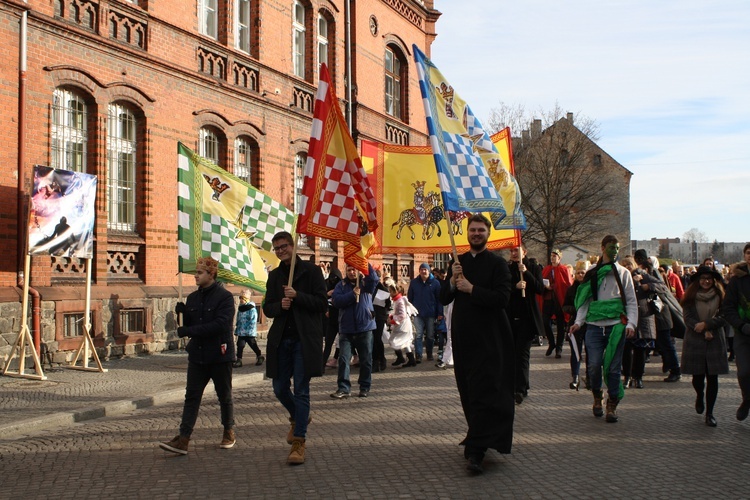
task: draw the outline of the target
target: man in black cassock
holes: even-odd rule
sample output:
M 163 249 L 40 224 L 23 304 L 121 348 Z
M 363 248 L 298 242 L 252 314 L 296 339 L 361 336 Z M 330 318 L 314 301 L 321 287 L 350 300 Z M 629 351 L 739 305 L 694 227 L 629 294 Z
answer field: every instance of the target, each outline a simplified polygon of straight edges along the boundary
M 455 376 L 468 428 L 467 436 L 460 444 L 465 446 L 464 454 L 469 472 L 482 473 L 482 462 L 486 450 L 491 448 L 505 454 L 510 453 L 512 444 L 514 413 L 514 343 L 510 324 L 505 310 L 511 294 L 511 273 L 505 260 L 486 249 L 491 227 L 490 221 L 481 214 L 474 214 L 468 220 L 467 232 L 470 251 L 460 256 L 458 262 L 452 263 L 447 276 L 451 286 L 442 286 L 440 299 L 444 305 L 454 301 L 452 316 L 452 335 L 455 365 Z

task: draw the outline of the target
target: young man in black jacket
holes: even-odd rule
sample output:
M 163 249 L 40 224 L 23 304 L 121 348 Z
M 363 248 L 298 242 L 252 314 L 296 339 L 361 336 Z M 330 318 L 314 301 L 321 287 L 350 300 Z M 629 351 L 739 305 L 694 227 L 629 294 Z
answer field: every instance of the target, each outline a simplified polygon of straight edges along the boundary
M 233 295 L 217 282 L 218 262 L 209 256 L 197 260 L 195 274 L 195 279 L 198 289 L 189 295 L 185 303 L 178 302 L 175 311 L 183 317 L 183 326 L 178 327 L 177 332 L 178 336 L 191 338 L 186 348 L 188 355 L 188 365 L 186 391 L 182 417 L 178 435 L 169 442 L 163 442 L 158 445 L 164 450 L 183 455 L 188 454 L 188 445 L 198 414 L 204 390 L 209 380 L 213 381 L 220 405 L 221 417 L 224 432 L 220 447 L 224 449 L 232 448 L 235 443 L 232 391 L 232 361 L 234 357 L 234 343 L 232 333 L 232 326 L 235 310 Z

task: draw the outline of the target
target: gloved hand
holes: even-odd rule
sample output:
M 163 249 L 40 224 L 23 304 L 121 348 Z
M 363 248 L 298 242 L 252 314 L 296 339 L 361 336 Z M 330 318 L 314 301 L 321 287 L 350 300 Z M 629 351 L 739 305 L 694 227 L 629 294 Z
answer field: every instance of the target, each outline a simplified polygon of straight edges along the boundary
M 187 336 L 187 331 L 186 327 L 182 326 L 181 326 L 177 328 L 177 334 L 179 338 L 181 338 Z
M 750 336 L 750 323 L 745 323 L 742 327 L 741 332 L 746 335 Z
M 178 314 L 184 314 L 186 311 L 186 306 L 184 302 L 177 302 L 175 308 L 175 313 Z

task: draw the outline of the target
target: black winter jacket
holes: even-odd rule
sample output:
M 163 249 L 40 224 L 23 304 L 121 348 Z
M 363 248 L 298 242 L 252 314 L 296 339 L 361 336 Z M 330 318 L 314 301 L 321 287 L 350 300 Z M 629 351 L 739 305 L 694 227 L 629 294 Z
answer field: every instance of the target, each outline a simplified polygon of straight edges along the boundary
M 189 295 L 186 301 L 186 308 L 183 318 L 183 326 L 179 327 L 177 331 L 179 337 L 189 337 L 190 340 L 186 348 L 189 361 L 200 364 L 231 362 L 234 357 L 233 322 L 235 311 L 234 299 L 231 293 L 218 283 L 205 288 L 200 288 Z

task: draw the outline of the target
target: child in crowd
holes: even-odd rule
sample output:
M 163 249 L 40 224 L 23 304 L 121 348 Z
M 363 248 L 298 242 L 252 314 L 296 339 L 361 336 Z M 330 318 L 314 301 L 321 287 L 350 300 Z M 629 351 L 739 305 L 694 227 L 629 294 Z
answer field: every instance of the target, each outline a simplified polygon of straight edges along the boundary
M 418 314 L 417 310 L 408 300 L 404 292 L 403 286 L 399 284 L 392 284 L 388 286 L 393 306 L 393 312 L 389 317 L 389 322 L 392 326 L 392 330 L 390 338 L 390 345 L 394 349 L 397 356 L 396 360 L 392 365 L 398 367 L 411 367 L 416 366 L 416 359 L 411 347 L 414 337 L 411 317 Z M 403 356 L 403 352 L 406 352 L 408 363 Z
M 257 357 L 256 365 L 261 365 L 266 360 L 256 342 L 257 333 L 256 329 L 258 314 L 254 303 L 250 301 L 251 296 L 250 290 L 246 289 L 240 293 L 240 304 L 238 308 L 237 319 L 235 334 L 237 337 L 237 358 L 233 364 L 234 369 L 242 367 L 242 358 L 245 345 L 248 344 Z

